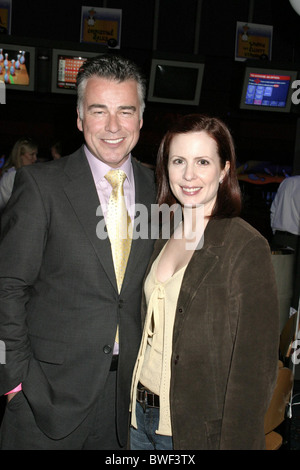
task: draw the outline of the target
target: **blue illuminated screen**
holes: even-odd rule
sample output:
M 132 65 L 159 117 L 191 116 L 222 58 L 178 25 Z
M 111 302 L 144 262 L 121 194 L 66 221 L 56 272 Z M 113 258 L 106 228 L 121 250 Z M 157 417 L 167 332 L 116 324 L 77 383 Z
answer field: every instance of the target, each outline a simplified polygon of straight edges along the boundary
M 291 77 L 287 75 L 273 74 L 250 73 L 248 83 L 245 99 L 245 105 L 277 107 L 286 107 L 288 95 L 290 85 Z

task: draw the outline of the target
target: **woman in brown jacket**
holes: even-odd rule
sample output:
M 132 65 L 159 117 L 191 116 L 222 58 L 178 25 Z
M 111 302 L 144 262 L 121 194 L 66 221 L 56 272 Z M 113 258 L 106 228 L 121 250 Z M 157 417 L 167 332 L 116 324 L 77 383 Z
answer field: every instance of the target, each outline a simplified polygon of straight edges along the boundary
M 189 115 L 180 119 L 164 137 L 159 150 L 157 163 L 158 203 L 171 205 L 177 202 L 182 212 L 182 220 L 168 240 L 161 239 L 157 241 L 145 280 L 142 313 L 144 331 L 133 376 L 132 391 L 131 449 L 165 450 L 230 449 L 265 449 L 264 418 L 276 381 L 278 350 L 278 309 L 276 285 L 268 242 L 256 230 L 239 217 L 241 198 L 235 168 L 235 153 L 232 138 L 226 125 L 218 119 L 200 115 Z

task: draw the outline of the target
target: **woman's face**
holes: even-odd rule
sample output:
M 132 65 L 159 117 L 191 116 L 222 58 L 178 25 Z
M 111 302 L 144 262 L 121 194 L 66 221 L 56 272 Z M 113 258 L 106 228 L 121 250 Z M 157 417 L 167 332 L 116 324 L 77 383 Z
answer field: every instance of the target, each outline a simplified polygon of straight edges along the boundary
M 22 166 L 30 165 L 36 162 L 37 158 L 37 150 L 29 150 L 21 155 Z
M 168 165 L 169 179 L 170 186 L 174 196 L 183 206 L 193 207 L 202 204 L 204 205 L 204 215 L 209 216 L 214 206 L 217 196 L 219 185 L 228 170 L 230 165 L 227 161 L 224 169 L 221 169 L 216 141 L 212 138 L 204 131 L 190 133 L 175 135 L 171 141 L 170 148 Z

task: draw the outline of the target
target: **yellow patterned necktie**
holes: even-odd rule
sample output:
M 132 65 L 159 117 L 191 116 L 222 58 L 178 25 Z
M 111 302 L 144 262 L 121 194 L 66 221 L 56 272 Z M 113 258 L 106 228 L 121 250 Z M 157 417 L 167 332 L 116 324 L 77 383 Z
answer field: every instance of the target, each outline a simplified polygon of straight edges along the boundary
M 119 293 L 120 293 L 124 277 L 131 246 L 132 234 L 132 226 L 130 217 L 129 217 L 125 203 L 123 184 L 126 178 L 125 172 L 121 170 L 111 170 L 104 176 L 113 188 L 110 196 L 106 218 L 106 224 L 110 240 L 113 260 L 117 284 Z M 115 342 L 119 344 L 119 328 L 117 327 Z
M 120 294 L 131 246 L 132 234 L 132 225 L 125 203 L 123 187 L 124 180 L 126 179 L 126 173 L 121 170 L 111 170 L 104 176 L 113 188 L 110 196 L 106 218 L 106 222 L 108 233 L 110 239 L 113 259 L 118 289 Z

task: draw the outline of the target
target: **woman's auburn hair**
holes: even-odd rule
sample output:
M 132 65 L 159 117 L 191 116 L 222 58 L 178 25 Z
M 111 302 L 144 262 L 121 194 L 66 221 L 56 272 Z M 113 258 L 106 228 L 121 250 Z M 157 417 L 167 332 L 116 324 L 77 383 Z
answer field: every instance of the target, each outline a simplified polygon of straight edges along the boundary
M 236 172 L 236 159 L 234 143 L 230 131 L 224 122 L 218 118 L 202 114 L 189 114 L 178 118 L 172 125 L 163 138 L 158 151 L 156 166 L 156 177 L 158 189 L 157 200 L 159 205 L 166 204 L 171 206 L 177 202 L 170 188 L 168 174 L 168 165 L 170 145 L 175 135 L 188 133 L 205 131 L 209 136 L 215 140 L 220 160 L 221 169 L 224 169 L 226 162 L 230 162 L 230 167 L 218 189 L 217 198 L 210 218 L 219 218 L 234 217 L 239 215 L 241 211 L 241 193 Z

